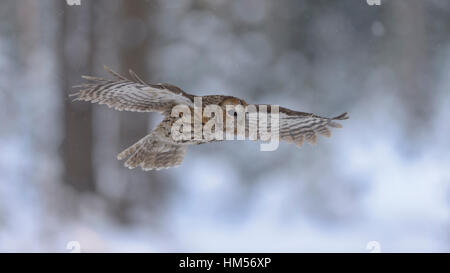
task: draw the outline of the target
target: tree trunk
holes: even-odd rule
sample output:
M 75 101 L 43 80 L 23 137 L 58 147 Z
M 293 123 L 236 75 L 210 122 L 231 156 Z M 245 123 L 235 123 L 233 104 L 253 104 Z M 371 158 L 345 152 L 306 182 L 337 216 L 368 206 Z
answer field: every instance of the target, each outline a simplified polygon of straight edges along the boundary
M 148 76 L 147 53 L 150 47 L 149 42 L 149 34 L 147 30 L 148 7 L 146 1 L 123 1 L 121 31 L 122 31 L 120 52 L 119 53 L 122 74 L 126 75 L 129 69 L 134 70 L 138 75 L 142 75 L 144 78 Z M 148 129 L 149 115 L 144 113 L 137 113 L 123 112 L 120 116 L 120 144 L 122 149 L 133 144 L 148 133 Z
M 150 74 L 151 66 L 149 62 L 151 52 L 155 47 L 154 43 L 156 35 L 151 27 L 150 21 L 155 21 L 153 14 L 156 14 L 156 1 L 122 1 L 120 23 L 119 27 L 121 36 L 118 42 L 119 46 L 119 59 L 121 66 L 121 73 L 128 76 L 128 70 L 132 69 L 146 81 L 151 82 Z M 167 191 L 167 186 L 156 172 L 145 172 L 139 168 L 137 168 L 131 171 L 124 167 L 122 162 L 120 162 L 120 175 L 121 183 L 126 185 L 126 193 L 120 201 L 115 209 L 115 213 L 122 222 L 126 223 L 131 221 L 127 212 L 129 208 L 139 203 L 145 206 L 145 210 L 153 215 L 161 211 Z M 119 119 L 119 152 L 130 146 L 142 138 L 150 132 L 149 124 L 151 116 L 158 114 L 125 112 L 120 112 Z
M 95 1 L 84 1 L 82 5 L 76 7 L 67 5 L 65 1 L 60 1 L 61 9 L 63 13 L 60 18 L 61 22 L 60 29 L 59 45 L 60 83 L 64 108 L 64 138 L 61 150 L 63 155 L 64 181 L 74 188 L 80 191 L 95 191 L 95 186 L 92 162 L 93 139 L 92 128 L 92 109 L 89 103 L 72 102 L 67 96 L 74 91 L 70 87 L 81 82 L 80 75 L 87 74 L 91 74 L 93 57 L 95 53 L 93 23 Z
M 408 138 L 416 138 L 421 132 L 423 127 L 418 125 L 426 125 L 432 115 L 430 111 L 432 108 L 428 88 L 432 87 L 430 82 L 425 75 L 429 68 L 429 57 L 426 51 L 427 45 L 425 22 L 426 24 L 425 2 L 420 0 L 413 0 L 409 1 L 392 1 L 393 10 L 392 19 L 394 37 L 393 38 L 395 54 L 392 58 L 394 62 L 393 66 L 395 69 L 399 85 L 399 95 L 409 113 L 413 117 L 406 126 L 408 132 Z

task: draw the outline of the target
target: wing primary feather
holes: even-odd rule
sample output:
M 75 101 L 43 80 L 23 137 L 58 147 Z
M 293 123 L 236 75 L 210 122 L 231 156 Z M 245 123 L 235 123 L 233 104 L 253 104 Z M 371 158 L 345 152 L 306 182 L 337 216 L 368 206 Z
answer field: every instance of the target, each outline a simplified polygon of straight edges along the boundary
M 304 137 L 303 135 L 299 135 L 295 137 L 295 142 L 296 146 L 300 148 L 301 147 L 303 146 L 304 142 Z
M 93 81 L 108 82 L 108 80 L 102 78 L 85 75 L 80 76 L 84 79 L 88 80 Z
M 342 114 L 331 119 L 334 120 L 345 120 L 349 118 L 348 113 L 346 112 Z
M 331 131 L 325 126 L 321 127 L 316 131 L 320 134 L 326 137 L 331 137 Z
M 144 85 L 149 85 L 141 79 L 134 71 L 130 69 L 129 72 L 129 73 L 133 80 Z
M 109 107 L 120 110 L 143 112 L 159 112 L 165 114 L 175 105 L 180 104 L 192 105 L 193 101 L 193 96 L 185 92 L 180 88 L 170 84 L 154 85 L 150 85 L 144 82 L 134 71 L 130 70 L 130 79 L 120 75 L 105 65 L 106 71 L 113 75 L 114 79 L 106 79 L 89 76 L 83 76 L 83 78 L 94 82 L 78 85 L 74 88 L 82 88 L 68 97 L 73 97 L 75 101 L 89 101 L 93 103 L 105 104 Z
M 341 128 L 343 127 L 340 123 L 331 121 L 328 123 L 328 126 L 335 128 Z
M 111 74 L 116 78 L 120 80 L 124 80 L 128 81 L 129 80 L 125 77 L 112 70 L 112 69 L 105 65 L 104 64 L 104 69 Z
M 312 145 L 318 144 L 317 143 L 317 137 L 315 133 L 313 132 L 315 131 L 307 131 L 305 134 L 305 138 L 308 143 Z

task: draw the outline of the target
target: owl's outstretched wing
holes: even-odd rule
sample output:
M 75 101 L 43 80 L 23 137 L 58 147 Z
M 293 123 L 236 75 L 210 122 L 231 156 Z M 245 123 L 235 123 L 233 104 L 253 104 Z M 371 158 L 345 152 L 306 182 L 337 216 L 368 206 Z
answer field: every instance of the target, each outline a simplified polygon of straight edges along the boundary
M 88 76 L 83 76 L 84 79 L 91 81 L 91 83 L 76 86 L 73 88 L 82 88 L 77 92 L 69 96 L 75 96 L 75 100 L 89 101 L 93 103 L 105 104 L 110 107 L 120 111 L 153 112 L 168 113 L 175 105 L 182 104 L 193 106 L 193 96 L 185 92 L 180 88 L 167 83 L 159 84 L 147 84 L 137 76 L 134 72 L 130 70 L 131 79 L 122 76 L 105 66 L 105 70 L 112 74 L 114 78 L 110 80 L 106 79 Z
M 338 128 L 342 128 L 342 125 L 335 120 L 344 120 L 350 118 L 346 112 L 338 116 L 331 118 L 322 117 L 312 114 L 294 111 L 280 107 L 280 139 L 295 144 L 301 148 L 305 140 L 311 144 L 317 144 L 317 135 L 322 135 L 328 137 L 332 136 L 329 127 Z
M 280 139 L 290 143 L 294 143 L 300 148 L 306 141 L 311 144 L 317 144 L 317 135 L 322 135 L 328 137 L 332 136 L 331 135 L 330 127 L 337 128 L 342 128 L 342 125 L 335 120 L 344 120 L 349 118 L 347 112 L 333 118 L 327 118 L 308 113 L 294 111 L 283 107 L 279 107 L 279 133 Z M 267 105 L 267 110 L 268 116 L 267 120 L 269 125 L 271 117 L 270 113 L 271 111 L 271 107 Z M 259 108 L 261 105 L 258 105 L 258 110 Z

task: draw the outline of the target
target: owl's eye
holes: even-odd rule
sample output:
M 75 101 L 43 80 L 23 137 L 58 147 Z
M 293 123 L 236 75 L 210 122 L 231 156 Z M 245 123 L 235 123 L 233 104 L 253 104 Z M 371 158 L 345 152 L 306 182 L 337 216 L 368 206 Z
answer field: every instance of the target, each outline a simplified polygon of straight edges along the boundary
M 237 116 L 237 113 L 233 110 L 228 110 L 227 114 L 231 116 Z

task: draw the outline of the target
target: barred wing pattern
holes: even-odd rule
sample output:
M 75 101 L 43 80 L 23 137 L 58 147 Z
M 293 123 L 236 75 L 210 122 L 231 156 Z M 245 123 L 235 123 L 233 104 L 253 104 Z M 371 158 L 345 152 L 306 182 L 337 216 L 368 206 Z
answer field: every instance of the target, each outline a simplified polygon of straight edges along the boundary
M 334 118 L 325 118 L 312 114 L 294 111 L 280 107 L 280 137 L 281 139 L 290 143 L 295 143 L 298 147 L 302 146 L 305 140 L 311 144 L 317 144 L 317 134 L 327 137 L 331 137 L 331 132 L 329 127 L 338 128 L 342 128 L 342 125 L 334 120 L 343 120 L 348 119 L 348 114 L 344 113 Z
M 145 137 L 119 154 L 117 157 L 118 160 L 122 160 L 128 158 L 124 164 L 128 169 L 133 169 L 139 166 L 145 171 L 166 169 L 166 168 L 179 166 L 183 161 L 188 146 L 176 145 L 159 141 L 153 134 L 150 134 Z
M 331 137 L 330 127 L 335 128 L 342 128 L 342 125 L 335 120 L 344 120 L 349 118 L 347 112 L 333 118 L 327 118 L 308 113 L 294 111 L 283 107 L 279 107 L 279 132 L 280 140 L 283 140 L 289 143 L 295 143 L 299 148 L 303 145 L 305 141 L 311 144 L 317 144 L 317 135 L 322 135 L 326 137 Z M 268 104 L 263 106 L 267 106 L 267 128 L 275 134 L 275 128 L 271 129 L 271 108 Z M 250 126 L 254 126 L 259 122 L 250 117 L 247 122 Z M 261 139 L 262 131 L 258 131 L 258 139 Z M 257 105 L 258 110 L 262 105 Z
M 88 76 L 83 76 L 83 78 L 92 82 L 92 83 L 75 86 L 74 88 L 81 88 L 81 90 L 70 96 L 75 96 L 75 100 L 88 101 L 94 103 L 105 104 L 110 107 L 120 111 L 151 112 L 169 113 L 173 106 L 180 104 L 184 104 L 189 106 L 193 106 L 193 96 L 188 94 L 178 87 L 166 83 L 160 84 L 147 84 L 137 76 L 134 72 L 130 70 L 131 79 L 122 76 L 105 66 L 105 69 L 115 78 L 111 80 Z

